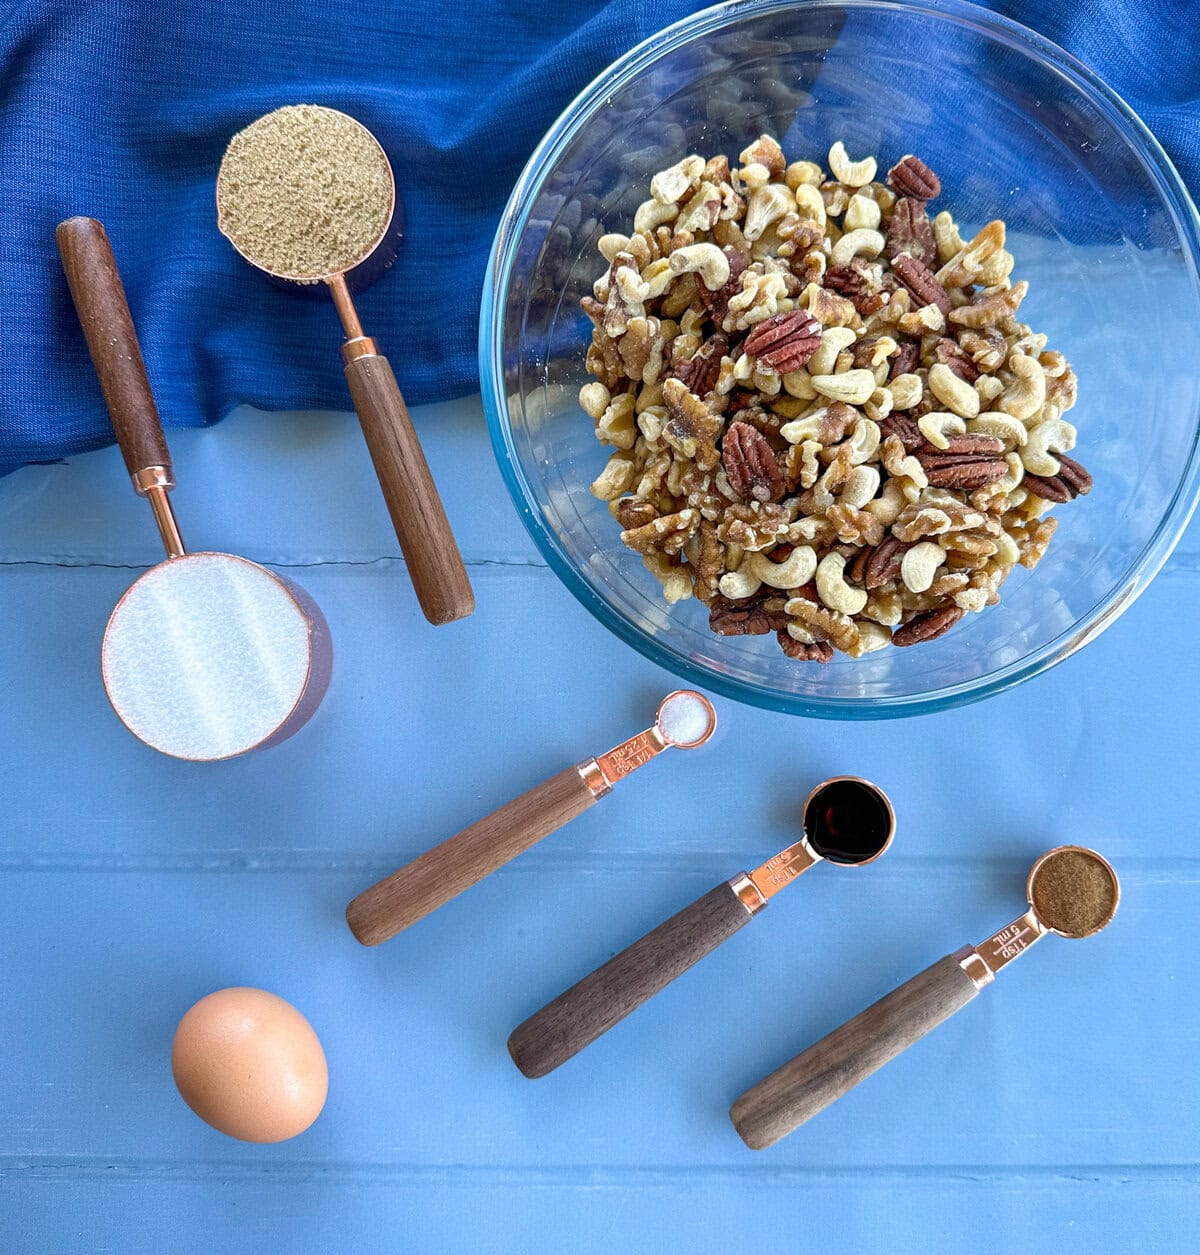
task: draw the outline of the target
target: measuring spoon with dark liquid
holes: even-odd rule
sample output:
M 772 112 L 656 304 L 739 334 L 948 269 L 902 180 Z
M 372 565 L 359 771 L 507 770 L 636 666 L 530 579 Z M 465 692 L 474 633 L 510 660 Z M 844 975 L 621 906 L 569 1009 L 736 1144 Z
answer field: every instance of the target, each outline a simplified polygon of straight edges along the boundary
M 803 837 L 750 873 L 743 872 L 719 885 L 591 973 L 518 1026 L 507 1041 L 510 1053 L 519 1070 L 530 1079 L 544 1076 L 581 1051 L 739 930 L 767 905 L 771 897 L 817 862 L 826 861 L 845 866 L 861 866 L 876 860 L 890 845 L 895 829 L 894 812 L 885 794 L 875 785 L 855 777 L 835 777 L 817 786 L 803 805 Z

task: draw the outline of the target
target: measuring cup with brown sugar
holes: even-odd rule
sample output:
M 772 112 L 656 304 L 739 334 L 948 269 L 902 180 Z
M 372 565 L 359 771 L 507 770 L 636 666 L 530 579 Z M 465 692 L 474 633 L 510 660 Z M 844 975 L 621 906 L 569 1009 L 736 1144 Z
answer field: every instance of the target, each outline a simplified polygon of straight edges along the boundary
M 895 831 L 895 814 L 883 790 L 863 779 L 845 776 L 827 780 L 813 788 L 802 809 L 802 837 L 754 870 L 721 883 L 599 967 L 524 1021 L 510 1036 L 507 1047 L 518 1068 L 529 1078 L 543 1077 L 585 1048 L 732 936 L 760 913 L 774 895 L 819 862 L 859 868 L 873 862 L 889 848 Z
M 1085 847 L 1069 845 L 1048 850 L 1034 864 L 1025 883 L 1029 910 L 978 946 L 966 946 L 942 959 L 859 1014 L 745 1092 L 734 1103 L 729 1114 L 739 1134 L 751 1149 L 764 1149 L 795 1130 L 973 1000 L 994 979 L 997 972 L 1048 933 L 1074 939 L 1092 936 L 1110 923 L 1118 908 L 1120 889 L 1115 871 L 1101 855 Z
M 327 285 L 344 330 L 344 371 L 383 494 L 423 613 L 432 624 L 443 624 L 471 615 L 475 602 L 467 572 L 392 368 L 372 338 L 365 335 L 351 296 L 379 276 L 393 260 L 398 241 L 396 183 L 385 151 L 367 128 L 344 113 L 315 104 L 282 107 L 258 119 L 233 137 L 222 160 L 216 187 L 218 227 L 243 258 L 285 285 Z

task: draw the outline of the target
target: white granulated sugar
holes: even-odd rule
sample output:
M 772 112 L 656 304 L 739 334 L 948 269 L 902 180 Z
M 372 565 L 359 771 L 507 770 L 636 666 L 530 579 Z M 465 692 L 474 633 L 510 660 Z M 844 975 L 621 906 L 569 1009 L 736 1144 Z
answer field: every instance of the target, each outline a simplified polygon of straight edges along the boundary
M 118 715 L 137 736 L 162 752 L 181 758 L 208 760 L 226 758 L 247 751 L 271 735 L 293 710 L 304 689 L 310 665 L 309 625 L 299 607 L 279 581 L 258 566 L 229 555 L 195 554 L 163 562 L 137 581 L 115 610 L 105 635 L 102 660 L 107 687 Z
M 709 728 L 711 719 L 708 708 L 700 697 L 687 691 L 674 694 L 661 709 L 658 720 L 658 727 L 665 740 L 674 745 L 685 746 L 693 744 L 701 739 Z

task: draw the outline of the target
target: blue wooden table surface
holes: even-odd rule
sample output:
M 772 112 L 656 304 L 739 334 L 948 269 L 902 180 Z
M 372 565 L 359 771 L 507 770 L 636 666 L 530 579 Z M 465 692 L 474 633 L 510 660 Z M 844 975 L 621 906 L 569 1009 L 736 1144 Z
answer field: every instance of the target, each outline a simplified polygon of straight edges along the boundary
M 655 763 L 565 830 L 392 943 L 364 951 L 345 928 L 343 906 L 364 885 L 547 775 L 640 729 L 673 679 L 608 635 L 561 587 L 521 529 L 492 461 L 477 400 L 418 411 L 416 418 L 476 584 L 478 613 L 435 631 L 419 616 L 352 416 L 237 414 L 214 430 L 171 433 L 183 533 L 194 546 L 239 552 L 292 574 L 323 605 L 337 648 L 333 685 L 317 719 L 284 746 L 223 765 L 192 765 L 157 756 L 124 732 L 104 700 L 96 655 L 116 597 L 156 555 L 152 524 L 112 449 L 0 480 L 0 1025 L 0 1252 L 722 1252 L 1194 1252 L 1200 1239 L 1200 979 L 1194 943 L 1200 883 L 1195 806 L 1200 534 L 1194 526 L 1154 586 L 1108 633 L 1051 673 L 977 706 L 916 720 L 860 725 L 812 722 L 717 702 L 723 726 L 712 748 Z M 773 1151 L 746 1151 L 725 1113 L 748 1084 L 938 956 L 983 938 L 1019 913 L 1030 860 L 1060 841 L 1093 843 L 1116 863 L 1125 893 L 1115 925 L 1087 943 L 1047 939 L 953 1021 Z M 541 1082 L 521 1078 L 504 1050 L 508 1031 L 548 998 L 699 893 L 795 839 L 802 796 L 821 777 L 845 771 L 874 777 L 895 799 L 900 831 L 888 857 L 861 874 L 817 867 L 749 929 L 579 1058 Z M 168 1059 L 174 1024 L 198 996 L 234 983 L 263 986 L 295 1002 L 321 1034 L 331 1070 L 327 1110 L 307 1134 L 278 1147 L 236 1144 L 200 1123 L 174 1092 Z

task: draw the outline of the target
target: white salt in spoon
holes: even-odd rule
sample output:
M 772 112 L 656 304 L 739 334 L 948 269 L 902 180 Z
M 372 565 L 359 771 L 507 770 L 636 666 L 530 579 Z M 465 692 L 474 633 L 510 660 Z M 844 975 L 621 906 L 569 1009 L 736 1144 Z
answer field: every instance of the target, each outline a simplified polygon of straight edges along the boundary
M 300 588 L 247 559 L 223 553 L 186 553 L 167 494 L 175 484 L 169 453 L 111 246 L 102 223 L 80 216 L 59 224 L 56 237 L 67 279 L 134 489 L 150 501 L 168 559 L 147 571 L 124 594 L 110 617 L 102 647 L 102 677 L 113 708 L 134 736 L 166 755 L 200 762 L 227 759 L 280 741 L 303 725 L 318 706 L 328 684 L 331 662 L 327 625 L 315 604 Z
M 420 920 L 584 812 L 609 793 L 615 783 L 669 747 L 692 749 L 704 744 L 716 729 L 716 714 L 709 700 L 696 691 L 680 690 L 668 694 L 659 705 L 653 726 L 602 755 L 568 768 L 430 850 L 358 895 L 347 907 L 347 921 L 356 938 L 365 945 L 377 945 Z

